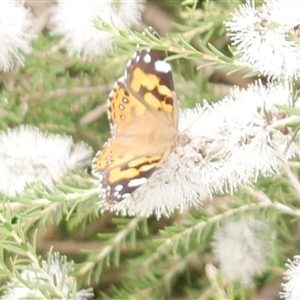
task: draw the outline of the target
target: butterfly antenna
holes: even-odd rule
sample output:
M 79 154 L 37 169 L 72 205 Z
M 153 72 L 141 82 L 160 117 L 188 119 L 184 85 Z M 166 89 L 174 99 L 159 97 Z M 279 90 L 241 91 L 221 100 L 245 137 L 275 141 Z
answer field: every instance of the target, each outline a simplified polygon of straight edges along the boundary
M 197 121 L 198 121 L 201 116 L 205 113 L 205 110 L 206 112 L 208 108 L 206 108 L 208 107 L 204 108 L 202 112 L 197 116 L 187 128 L 186 130 L 189 130 L 196 122 Z

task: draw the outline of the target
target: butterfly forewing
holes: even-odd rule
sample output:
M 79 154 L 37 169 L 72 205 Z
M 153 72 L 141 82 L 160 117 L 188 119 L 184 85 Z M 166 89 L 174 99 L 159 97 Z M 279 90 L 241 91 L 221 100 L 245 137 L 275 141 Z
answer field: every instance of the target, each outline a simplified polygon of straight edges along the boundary
M 108 103 L 108 112 L 111 130 L 112 135 L 116 136 L 118 132 L 126 131 L 126 127 L 133 123 L 133 118 L 136 116 L 143 118 L 147 109 L 143 103 L 142 103 L 135 97 L 130 93 L 127 86 L 125 82 L 125 77 L 121 77 L 115 84 L 112 91 L 109 96 Z
M 177 127 L 178 117 L 176 98 L 171 68 L 170 64 L 164 60 L 166 57 L 165 51 L 150 49 L 145 50 L 138 50 L 128 64 L 125 73 L 126 85 L 128 86 L 129 92 L 142 102 L 148 110 L 156 114 L 159 112 L 161 117 L 165 119 L 176 127 Z
M 126 198 L 148 179 L 174 146 L 177 133 L 178 111 L 170 65 L 163 60 L 167 57 L 164 51 L 148 49 L 137 51 L 127 65 L 124 76 L 116 82 L 108 99 L 108 112 L 111 128 L 111 138 L 97 154 L 93 161 L 93 173 L 99 177 L 101 190 L 106 200 L 110 203 L 121 201 Z

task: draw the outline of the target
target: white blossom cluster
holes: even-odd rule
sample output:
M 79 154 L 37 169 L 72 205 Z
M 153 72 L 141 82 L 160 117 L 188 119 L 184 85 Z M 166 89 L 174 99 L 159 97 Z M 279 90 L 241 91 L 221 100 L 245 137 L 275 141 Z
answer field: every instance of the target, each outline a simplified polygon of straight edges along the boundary
M 287 300 L 298 299 L 300 298 L 300 287 L 299 283 L 300 277 L 300 256 L 298 255 L 299 256 L 295 256 L 293 260 L 288 260 L 286 264 L 287 269 L 284 275 L 285 283 L 282 284 L 283 288 L 283 290 L 280 294 L 281 299 Z
M 30 11 L 24 7 L 24 1 L 1 0 L 0 5 L 0 71 L 8 72 L 12 67 L 19 63 L 19 64 L 23 64 L 24 60 L 24 55 L 32 50 L 30 44 L 33 37 L 30 31 L 32 27 L 32 17 Z
M 70 52 L 76 54 L 82 55 L 84 57 L 92 57 L 104 54 L 112 48 L 113 40 L 112 34 L 100 30 L 95 27 L 95 21 L 98 20 L 123 30 L 133 25 L 137 25 L 140 20 L 144 5 L 144 1 L 137 0 L 129 1 L 100 1 L 90 0 L 82 1 L 66 0 L 64 1 L 59 1 L 56 6 L 51 22 L 52 26 L 51 26 L 53 34 L 58 34 L 66 38 Z
M 288 115 L 277 105 L 289 105 L 291 92 L 287 86 L 282 84 L 263 86 L 260 82 L 245 89 L 234 88 L 231 94 L 215 105 L 207 105 L 184 111 L 179 116 L 179 127 L 182 133 L 187 131 L 191 139 L 190 143 L 183 147 L 176 147 L 165 162 L 151 176 L 146 183 L 139 188 L 128 198 L 118 203 L 111 204 L 100 200 L 101 208 L 113 210 L 122 214 L 148 216 L 153 214 L 159 217 L 163 215 L 169 216 L 175 209 L 184 210 L 190 206 L 199 204 L 204 199 L 211 197 L 214 193 L 223 192 L 234 192 L 239 187 L 256 181 L 259 175 L 269 176 L 278 172 L 288 159 L 300 153 L 299 146 L 299 136 L 294 137 L 288 128 L 284 126 L 276 126 Z M 299 107 L 299 102 L 295 98 L 295 102 Z
M 106 54 L 113 47 L 113 35 L 105 31 L 97 29 L 95 25 L 95 21 L 99 21 L 119 29 L 124 30 L 139 23 L 144 7 L 144 0 L 120 1 L 100 1 L 90 0 L 84 1 L 72 0 L 56 1 L 53 9 L 49 24 L 49 28 L 52 34 L 64 37 L 70 53 L 79 55 L 83 57 L 93 57 Z M 25 59 L 24 55 L 31 52 L 31 42 L 34 37 L 33 21 L 33 17 L 29 9 L 24 6 L 25 0 L 0 0 L 0 71 L 7 72 L 16 65 L 22 65 Z
M 8 282 L 6 288 L 5 292 L 0 299 L 3 300 L 41 299 L 49 298 L 45 294 L 50 287 L 52 292 L 60 299 L 77 300 L 86 300 L 93 297 L 92 289 L 84 289 L 74 293 L 74 288 L 76 288 L 76 283 L 75 278 L 71 275 L 73 271 L 73 262 L 68 262 L 66 256 L 62 256 L 57 252 L 49 255 L 49 259 L 41 261 L 41 266 L 29 266 L 27 270 L 22 271 L 20 275 L 20 280 L 16 278 Z
M 269 227 L 265 222 L 246 217 L 242 220 L 230 221 L 227 223 L 215 233 L 214 240 L 212 244 L 214 257 L 220 265 L 220 270 L 224 282 L 229 282 L 238 281 L 244 285 L 249 285 L 252 283 L 255 276 L 260 275 L 267 269 L 267 262 L 270 255 L 270 247 L 271 245 L 269 237 L 270 233 Z
M 74 144 L 72 137 L 64 135 L 51 134 L 42 132 L 38 128 L 31 126 L 22 126 L 6 131 L 0 132 L 0 192 L 9 196 L 14 196 L 21 193 L 28 183 L 41 182 L 50 189 L 54 189 L 54 182 L 60 181 L 67 172 L 81 166 L 85 166 L 90 163 L 92 155 L 92 148 L 83 143 Z
M 280 79 L 288 79 L 292 78 L 299 79 L 300 75 L 300 46 L 299 42 L 300 10 L 300 2 L 292 0 L 266 0 L 262 6 L 258 8 L 255 7 L 254 1 L 247 0 L 246 4 L 241 5 L 233 14 L 231 21 L 226 22 L 227 30 L 231 39 L 232 43 L 236 48 L 237 63 L 242 65 L 249 64 L 257 71 L 267 76 Z

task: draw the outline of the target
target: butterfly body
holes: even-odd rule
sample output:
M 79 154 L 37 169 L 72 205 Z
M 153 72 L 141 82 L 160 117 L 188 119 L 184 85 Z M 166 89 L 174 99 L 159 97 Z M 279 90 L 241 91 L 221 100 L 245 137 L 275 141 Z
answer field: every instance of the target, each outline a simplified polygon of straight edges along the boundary
M 124 76 L 116 82 L 108 98 L 108 114 L 110 122 L 111 137 L 101 150 L 96 155 L 93 161 L 93 173 L 99 177 L 101 190 L 106 200 L 110 203 L 118 202 L 125 199 L 149 178 L 152 174 L 163 162 L 177 145 L 182 146 L 189 142 L 189 138 L 184 134 L 178 132 L 178 107 L 170 65 L 164 61 L 166 56 L 164 51 L 149 49 L 137 51 L 127 65 Z

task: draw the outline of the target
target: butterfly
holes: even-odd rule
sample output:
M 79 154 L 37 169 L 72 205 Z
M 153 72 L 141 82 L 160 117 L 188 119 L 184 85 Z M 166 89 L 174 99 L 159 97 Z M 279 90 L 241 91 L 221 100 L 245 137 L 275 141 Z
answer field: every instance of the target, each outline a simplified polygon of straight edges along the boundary
M 99 151 L 93 159 L 92 168 L 93 174 L 99 178 L 101 192 L 106 201 L 112 204 L 123 200 L 130 196 L 136 189 L 146 182 L 156 169 L 160 167 L 174 148 L 178 145 L 183 146 L 189 142 L 189 137 L 185 134 L 178 133 L 178 107 L 170 64 L 165 61 L 166 55 L 164 51 L 152 49 L 140 50 L 138 49 L 129 61 L 125 69 L 124 75 L 118 79 L 108 97 L 108 116 L 110 123 L 111 137 L 104 145 L 103 149 Z M 158 34 L 150 27 L 149 32 L 157 38 Z

